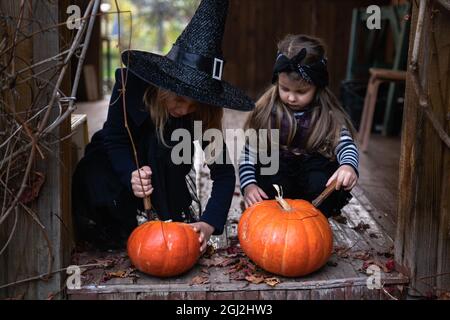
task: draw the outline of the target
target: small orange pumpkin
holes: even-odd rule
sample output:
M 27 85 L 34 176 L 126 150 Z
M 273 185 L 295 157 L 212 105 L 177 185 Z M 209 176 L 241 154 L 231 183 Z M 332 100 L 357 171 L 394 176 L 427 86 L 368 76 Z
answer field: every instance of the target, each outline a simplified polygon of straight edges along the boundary
M 197 261 L 200 255 L 200 245 L 197 234 L 192 227 L 185 223 L 175 222 L 149 221 L 137 227 L 131 234 L 128 240 L 127 246 L 128 256 L 135 267 L 142 272 L 155 276 L 162 277 L 169 277 L 181 274 L 192 268 Z
M 288 277 L 297 277 L 311 273 L 323 266 L 331 256 L 333 244 L 333 235 L 327 219 L 323 214 L 310 203 L 304 200 L 297 200 L 283 199 L 280 195 L 274 200 L 266 200 L 256 204 L 244 211 L 238 226 L 238 236 L 241 247 L 248 257 L 265 270 L 280 275 Z

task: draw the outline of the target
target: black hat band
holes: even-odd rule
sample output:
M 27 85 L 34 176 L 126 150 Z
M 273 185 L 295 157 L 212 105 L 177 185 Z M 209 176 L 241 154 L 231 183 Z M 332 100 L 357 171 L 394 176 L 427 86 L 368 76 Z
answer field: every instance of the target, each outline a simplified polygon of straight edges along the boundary
M 169 59 L 177 63 L 180 63 L 195 69 L 211 75 L 215 79 L 220 81 L 222 79 L 224 60 L 217 58 L 210 58 L 200 55 L 184 51 L 178 46 L 174 45 L 170 51 L 166 56 Z

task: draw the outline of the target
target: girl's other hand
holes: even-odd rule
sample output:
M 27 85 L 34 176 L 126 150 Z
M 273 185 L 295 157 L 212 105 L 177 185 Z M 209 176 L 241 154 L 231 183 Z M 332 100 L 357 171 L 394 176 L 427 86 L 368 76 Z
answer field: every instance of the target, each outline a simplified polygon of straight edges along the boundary
M 207 246 L 207 244 L 211 236 L 214 231 L 214 227 L 205 222 L 202 221 L 190 224 L 191 227 L 193 227 L 194 231 L 198 233 L 199 233 L 200 251 L 202 253 L 206 250 Z
M 255 184 L 250 184 L 244 188 L 244 199 L 246 208 L 250 207 L 251 206 L 256 203 L 263 201 L 264 199 L 268 199 L 268 197 L 264 191 Z
M 344 187 L 344 190 L 349 191 L 356 185 L 358 178 L 358 177 L 355 171 L 352 166 L 346 165 L 342 165 L 337 169 L 335 173 L 331 176 L 326 185 L 327 187 L 335 180 L 337 180 L 336 186 L 336 190 L 340 190 L 341 187 Z
M 131 179 L 131 184 L 134 195 L 139 198 L 143 198 L 152 194 L 153 188 L 151 182 L 151 178 L 152 172 L 150 167 L 145 166 L 140 169 L 140 172 L 136 171 L 132 172 Z

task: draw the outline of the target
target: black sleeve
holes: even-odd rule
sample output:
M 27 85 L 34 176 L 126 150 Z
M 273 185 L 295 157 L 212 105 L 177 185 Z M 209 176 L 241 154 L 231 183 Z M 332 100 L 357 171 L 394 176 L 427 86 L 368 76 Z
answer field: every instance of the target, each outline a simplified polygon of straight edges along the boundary
M 236 181 L 235 170 L 233 165 L 229 157 L 226 145 L 223 142 L 223 150 L 224 150 L 218 158 L 221 158 L 221 163 L 217 162 L 208 165 L 213 183 L 210 198 L 207 204 L 204 212 L 200 220 L 209 224 L 215 228 L 214 235 L 219 235 L 223 233 L 234 193 Z

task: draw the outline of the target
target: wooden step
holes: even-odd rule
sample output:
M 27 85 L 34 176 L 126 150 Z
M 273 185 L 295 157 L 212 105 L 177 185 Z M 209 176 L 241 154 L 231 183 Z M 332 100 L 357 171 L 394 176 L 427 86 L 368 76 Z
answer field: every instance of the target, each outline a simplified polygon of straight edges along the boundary
M 230 254 L 225 248 L 219 248 L 210 258 L 202 258 L 194 268 L 183 276 L 167 279 L 163 279 L 149 276 L 134 270 L 124 252 L 84 252 L 76 254 L 74 264 L 81 265 L 95 263 L 107 263 L 109 268 L 98 267 L 83 271 L 81 290 L 68 290 L 69 299 L 214 299 L 255 299 L 333 299 L 337 300 L 352 299 L 390 299 L 402 297 L 402 287 L 408 283 L 407 277 L 391 269 L 393 265 L 392 255 L 393 249 L 393 241 L 378 221 L 378 216 L 359 189 L 357 194 L 344 209 L 340 220 L 330 219 L 334 237 L 334 252 L 328 263 L 320 270 L 307 276 L 298 278 L 286 278 L 266 273 L 258 273 L 266 278 L 273 277 L 280 282 L 273 286 L 266 283 L 254 284 L 244 279 L 235 280 L 239 273 L 233 271 L 238 263 L 249 263 L 247 258 L 238 251 L 236 235 L 236 223 L 242 210 L 235 206 L 229 216 L 229 224 L 226 234 L 228 239 L 218 242 L 229 247 Z M 370 290 L 368 286 L 369 276 L 366 272 L 366 267 L 371 265 L 379 266 L 382 288 Z M 205 284 L 192 284 L 194 277 L 203 277 Z M 131 271 L 124 279 L 116 276 Z M 207 264 L 213 264 L 208 269 Z

